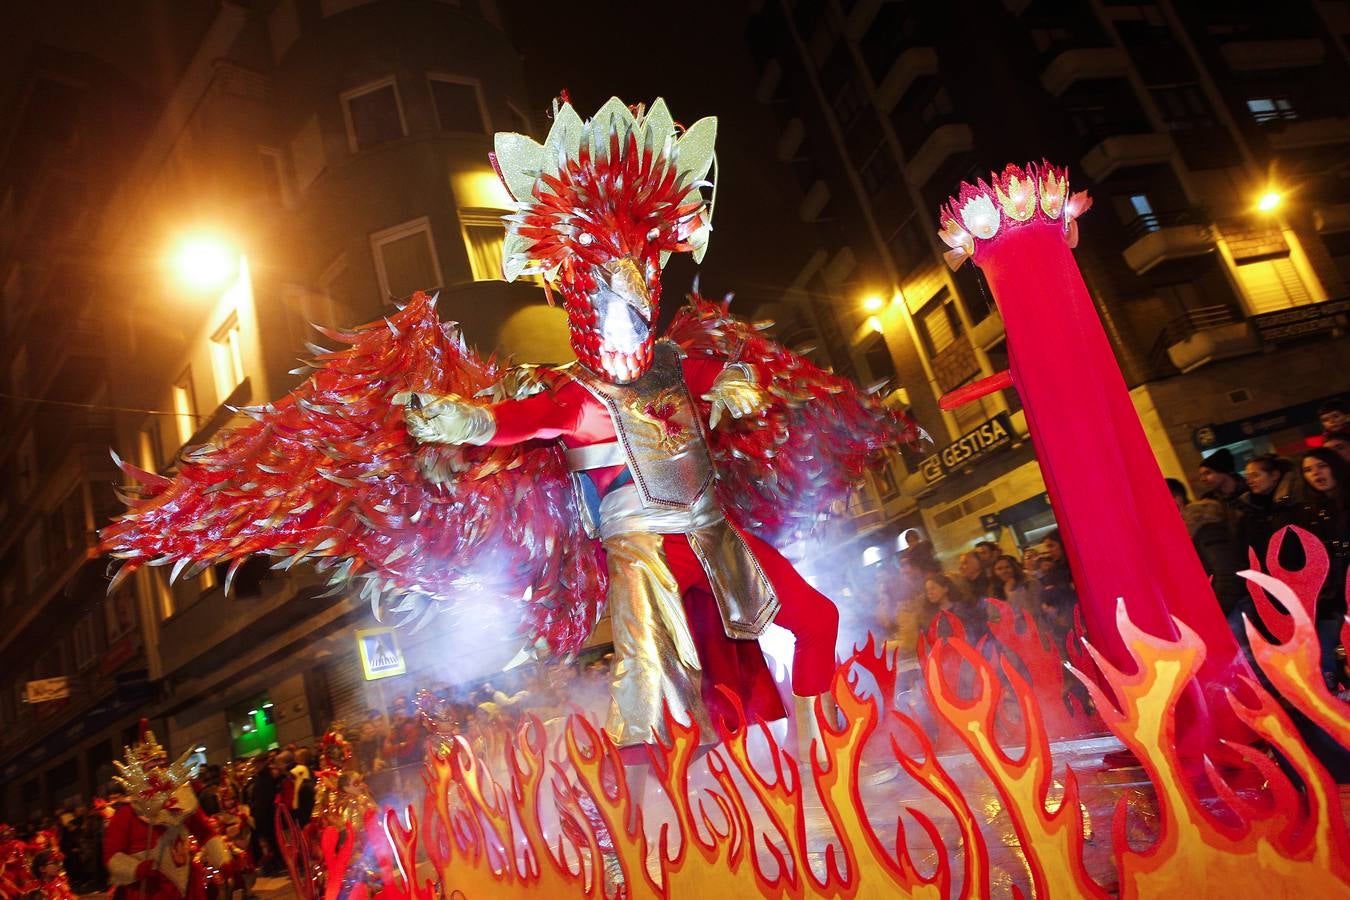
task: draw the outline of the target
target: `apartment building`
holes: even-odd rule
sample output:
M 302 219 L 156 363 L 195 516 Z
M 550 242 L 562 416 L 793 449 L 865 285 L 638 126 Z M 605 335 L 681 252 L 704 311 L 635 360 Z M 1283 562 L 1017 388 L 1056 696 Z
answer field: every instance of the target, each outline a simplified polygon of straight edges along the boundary
M 1343 163 L 1350 138 L 1350 98 L 1332 86 L 1346 84 L 1350 6 L 1342 2 L 1117 2 L 1113 0 L 962 0 L 941 4 L 888 0 L 768 0 L 757 8 L 745 37 L 760 76 L 758 95 L 779 121 L 778 158 L 798 179 L 801 218 L 816 225 L 822 249 L 801 267 L 782 301 L 815 327 L 837 370 L 894 386 L 893 401 L 908 406 L 935 436 L 936 451 L 880 475 L 860 504 L 874 530 L 858 542 L 865 564 L 879 561 L 906 527 L 922 526 L 948 558 L 990 536 L 1010 549 L 1032 544 L 1055 525 L 1015 391 L 1004 391 L 949 413 L 937 408 L 940 395 L 1007 367 L 1002 323 L 976 267 L 947 271 L 936 235 L 938 207 L 958 185 L 1009 163 L 1047 158 L 1070 168 L 1071 185 L 1091 192 L 1096 206 L 1082 220 L 1077 258 L 1165 474 L 1191 476 L 1202 455 L 1223 445 L 1239 455 L 1296 447 L 1317 430 L 1316 409 L 1350 390 L 1345 337 L 1350 254 L 1350 168 Z

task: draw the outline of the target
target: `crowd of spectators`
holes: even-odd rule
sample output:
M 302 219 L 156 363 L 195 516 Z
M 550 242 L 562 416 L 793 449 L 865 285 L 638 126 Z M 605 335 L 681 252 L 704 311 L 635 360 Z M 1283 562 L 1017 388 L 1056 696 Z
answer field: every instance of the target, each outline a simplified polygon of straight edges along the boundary
M 1017 555 L 993 540 L 981 541 L 957 557 L 950 571 L 937 559 L 931 543 L 912 536 L 906 550 L 882 564 L 875 595 L 880 598 L 875 620 L 869 623 L 881 637 L 896 642 L 904 653 L 914 652 L 920 635 L 935 627 L 939 635 L 950 634 L 950 621 L 955 618 L 967 640 L 974 644 L 989 635 L 990 599 L 1005 602 L 1016 616 L 1025 613 L 1033 626 L 1060 650 L 1074 626 L 1077 595 L 1059 531 L 1055 529 Z

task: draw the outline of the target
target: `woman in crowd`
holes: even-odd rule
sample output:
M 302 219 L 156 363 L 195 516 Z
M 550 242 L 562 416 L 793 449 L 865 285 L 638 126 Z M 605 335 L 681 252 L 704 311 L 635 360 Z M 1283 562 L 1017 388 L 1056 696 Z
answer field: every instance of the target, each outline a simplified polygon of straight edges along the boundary
M 1017 611 L 1026 611 L 1032 614 L 1033 620 L 1039 613 L 1039 584 L 1027 576 L 1023 567 L 1015 557 L 1008 555 L 1001 555 L 994 562 L 992 567 L 993 583 L 993 596 L 1008 603 Z
M 1245 466 L 1244 476 L 1248 489 L 1239 499 L 1238 508 L 1240 515 L 1239 536 L 1245 546 L 1255 550 L 1259 558 L 1263 563 L 1269 542 L 1274 533 L 1288 518 L 1295 503 L 1294 496 L 1297 490 L 1299 479 L 1291 462 L 1273 453 L 1254 456 Z
M 1312 533 L 1321 541 L 1329 556 L 1329 569 L 1317 602 L 1315 621 L 1322 653 L 1321 667 L 1328 689 L 1336 691 L 1343 681 L 1343 666 L 1336 660 L 1340 632 L 1347 608 L 1345 591 L 1347 571 L 1350 566 L 1350 464 L 1333 451 L 1317 448 L 1304 451 L 1298 467 L 1302 477 L 1302 498 L 1292 511 L 1291 523 Z
M 982 637 L 989 633 L 986 613 L 982 603 L 973 599 L 962 590 L 952 578 L 942 573 L 931 573 L 925 576 L 924 595 L 927 602 L 928 622 L 938 619 L 942 611 L 949 612 L 961 622 L 967 642 L 973 645 Z M 938 628 L 938 636 L 950 636 L 951 630 L 940 621 Z

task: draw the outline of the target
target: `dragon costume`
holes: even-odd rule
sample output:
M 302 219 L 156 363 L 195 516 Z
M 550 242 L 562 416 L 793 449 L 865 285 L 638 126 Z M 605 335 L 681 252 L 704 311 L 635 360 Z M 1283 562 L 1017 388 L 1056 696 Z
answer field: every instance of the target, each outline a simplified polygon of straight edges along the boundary
M 734 319 L 726 307 L 695 296 L 657 340 L 662 265 L 673 252 L 702 257 L 712 228 L 707 188 L 717 122 L 709 117 L 681 130 L 660 99 L 645 111 L 614 98 L 586 122 L 565 102 L 555 105 L 553 125 L 544 144 L 518 134 L 496 134 L 493 164 L 516 203 L 505 224 L 504 277 L 536 275 L 563 298 L 577 361 L 566 365 L 504 367 L 471 351 L 456 330 L 438 319 L 432 297 L 418 293 L 394 316 L 349 332 L 325 331 L 346 349 L 317 352 L 313 375 L 284 400 L 245 411 L 256 420 L 190 452 L 173 480 L 123 467 L 141 483 L 127 514 L 102 532 L 103 547 L 124 562 L 117 580 L 144 564 L 170 566 L 174 576 L 228 560 L 230 577 L 252 553 L 280 555 L 282 568 L 308 558 L 329 574 L 335 591 L 355 587 L 373 603 L 418 619 L 447 604 L 510 603 L 518 610 L 529 656 L 570 655 L 582 646 L 606 607 L 612 618 L 616 658 L 607 731 L 620 747 L 635 747 L 665 733 L 664 709 L 714 737 L 713 720 L 729 711 L 719 685 L 737 695 L 749 715 L 779 718 L 782 706 L 755 641 L 774 621 L 796 634 L 793 689 L 801 697 L 825 692 L 833 669 L 838 612 L 773 546 L 808 532 L 886 452 L 923 435 L 905 416 L 764 337 L 761 326 Z

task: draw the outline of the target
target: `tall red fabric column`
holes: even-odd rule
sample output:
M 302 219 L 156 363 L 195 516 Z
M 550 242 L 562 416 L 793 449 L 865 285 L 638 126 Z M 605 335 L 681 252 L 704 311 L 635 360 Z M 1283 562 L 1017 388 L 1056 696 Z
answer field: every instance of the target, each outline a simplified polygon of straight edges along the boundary
M 1213 734 L 1245 735 L 1224 698 L 1212 695 L 1246 667 L 1159 469 L 1071 250 L 1078 240 L 1075 218 L 1091 204 L 1085 193 L 1069 196 L 1066 172 L 1046 163 L 1021 169 L 1011 164 L 989 184 L 966 185 L 941 211 L 942 238 L 952 249 L 947 258 L 954 268 L 969 257 L 982 269 L 1003 319 L 1013 381 L 1023 402 L 1029 430 L 1067 549 L 1090 642 L 1116 666 L 1134 669 L 1115 624 L 1118 597 L 1136 624 L 1159 637 L 1175 637 L 1172 615 L 1199 634 L 1207 646 L 1207 659 L 1199 675 L 1209 702 L 1190 697 L 1177 733 L 1192 752 L 1213 747 Z

